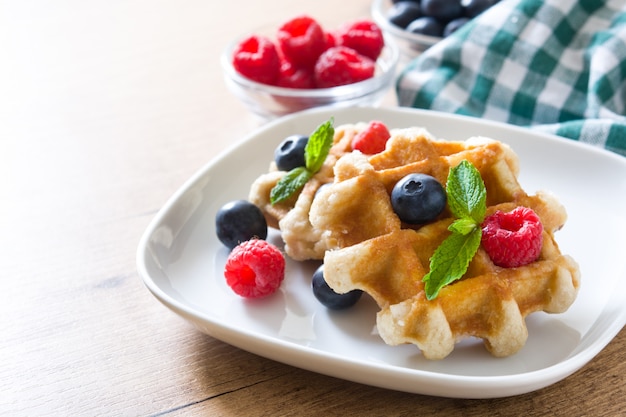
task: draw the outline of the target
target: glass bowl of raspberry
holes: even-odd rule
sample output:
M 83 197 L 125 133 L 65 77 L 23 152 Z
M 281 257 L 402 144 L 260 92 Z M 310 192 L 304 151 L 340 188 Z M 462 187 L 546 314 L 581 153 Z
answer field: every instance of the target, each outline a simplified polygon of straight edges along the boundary
M 326 28 L 309 15 L 300 15 L 280 24 L 255 30 L 235 40 L 222 52 L 221 63 L 226 84 L 232 93 L 252 112 L 265 119 L 270 119 L 311 108 L 325 106 L 346 107 L 379 105 L 395 81 L 399 50 L 394 40 L 385 34 L 371 19 L 359 19 L 348 22 L 335 28 Z

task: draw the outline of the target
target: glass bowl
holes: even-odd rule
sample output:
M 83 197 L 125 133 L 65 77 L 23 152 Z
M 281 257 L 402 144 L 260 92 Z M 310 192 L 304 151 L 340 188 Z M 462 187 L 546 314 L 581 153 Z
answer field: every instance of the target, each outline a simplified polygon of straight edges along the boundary
M 307 89 L 301 89 L 278 87 L 260 83 L 251 80 L 239 74 L 233 67 L 231 61 L 233 50 L 243 36 L 231 43 L 223 52 L 221 58 L 221 63 L 226 84 L 230 91 L 252 112 L 265 119 L 271 119 L 299 111 L 317 107 L 327 106 L 340 108 L 358 106 L 378 106 L 395 81 L 397 64 L 399 60 L 399 49 L 393 38 L 385 34 L 385 45 L 376 62 L 375 74 L 372 78 L 355 83 L 329 88 Z M 261 29 L 252 33 L 267 34 L 268 30 Z
M 403 56 L 410 58 L 415 57 L 441 40 L 441 37 L 423 35 L 409 32 L 389 22 L 387 15 L 389 10 L 393 4 L 391 0 L 374 0 L 371 7 L 372 18 L 383 31 L 395 40 Z

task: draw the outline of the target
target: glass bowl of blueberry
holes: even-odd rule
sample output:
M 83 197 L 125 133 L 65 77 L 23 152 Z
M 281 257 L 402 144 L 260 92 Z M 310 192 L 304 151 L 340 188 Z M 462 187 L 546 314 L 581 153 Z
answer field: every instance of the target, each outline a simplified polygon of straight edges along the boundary
M 249 110 L 265 119 L 269 119 L 316 107 L 327 106 L 343 107 L 379 105 L 394 82 L 400 53 L 397 44 L 372 19 L 364 18 L 348 22 L 336 28 L 327 28 L 308 15 L 299 15 L 281 24 L 255 30 L 235 40 L 224 51 L 221 57 L 221 63 L 226 84 L 230 90 Z
M 474 17 L 496 4 L 500 0 L 374 0 L 371 9 L 373 19 L 382 29 L 396 40 L 403 53 L 409 57 L 414 57 L 457 30 Z

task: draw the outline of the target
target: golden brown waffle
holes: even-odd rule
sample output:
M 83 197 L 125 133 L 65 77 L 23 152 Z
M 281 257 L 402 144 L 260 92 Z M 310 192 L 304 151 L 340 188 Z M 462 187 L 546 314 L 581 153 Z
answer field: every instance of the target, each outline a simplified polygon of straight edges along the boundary
M 565 311 L 575 299 L 579 283 L 579 268 L 571 258 L 561 254 L 553 235 L 566 221 L 566 212 L 555 198 L 545 193 L 528 196 L 517 182 L 518 159 L 509 147 L 499 142 L 483 138 L 473 138 L 463 142 L 434 141 L 424 132 L 413 129 L 395 132 L 384 152 L 368 158 L 358 153 L 347 154 L 336 162 L 334 184 L 322 190 L 313 202 L 310 212 L 311 225 L 320 230 L 330 245 L 341 249 L 328 251 L 324 259 L 325 279 L 335 291 L 342 293 L 359 288 L 373 297 L 381 309 L 377 316 L 377 326 L 380 335 L 388 345 L 412 343 L 419 347 L 427 359 L 440 359 L 446 357 L 460 339 L 471 336 L 483 339 L 488 350 L 495 356 L 507 356 L 519 351 L 528 337 L 524 318 L 535 310 L 556 313 Z M 495 266 L 481 247 L 462 279 L 443 288 L 434 300 L 426 300 L 422 278 L 428 272 L 430 256 L 450 232 L 446 229 L 453 220 L 445 210 L 435 222 L 414 229 L 401 223 L 393 211 L 389 196 L 393 184 L 410 172 L 428 173 L 445 185 L 449 169 L 464 160 L 470 161 L 480 172 L 487 190 L 487 215 L 497 210 L 509 211 L 518 206 L 531 207 L 540 218 L 544 227 L 542 252 L 538 260 L 526 266 L 508 269 Z
M 293 260 L 323 259 L 326 250 L 330 249 L 322 235 L 322 231 L 313 227 L 309 221 L 309 212 L 314 196 L 320 186 L 333 181 L 335 163 L 343 155 L 351 151 L 351 140 L 357 132 L 365 127 L 364 123 L 340 126 L 336 128 L 332 147 L 322 167 L 305 186 L 301 192 L 282 202 L 272 205 L 270 201 L 270 191 L 287 172 L 278 171 L 274 162 L 270 163 L 269 172 L 258 177 L 251 186 L 248 199 L 262 210 L 266 218 L 268 225 L 281 230 L 286 252 Z
M 519 166 L 518 158 L 508 146 L 487 138 L 471 138 L 463 142 L 438 141 L 422 128 L 393 130 L 385 152 L 369 157 L 350 149 L 351 138 L 364 124 L 337 127 L 333 148 L 322 169 L 306 185 L 301 193 L 273 207 L 269 202 L 269 191 L 284 174 L 273 166 L 252 185 L 249 199 L 263 209 L 270 225 L 281 230 L 288 255 L 297 260 L 324 258 L 326 281 L 339 293 L 359 288 L 371 295 L 381 308 L 377 316 L 377 326 L 382 339 L 390 345 L 413 343 L 419 347 L 427 359 L 440 359 L 448 355 L 460 339 L 467 337 L 483 338 L 488 349 L 494 356 L 506 356 L 517 352 L 525 343 L 527 336 L 525 317 L 535 311 L 564 312 L 575 299 L 579 284 L 579 269 L 574 260 L 560 253 L 553 234 L 565 224 L 566 212 L 555 198 L 545 193 L 528 196 L 517 181 Z M 507 269 L 495 266 L 483 249 L 479 249 L 462 279 L 443 288 L 434 300 L 426 300 L 422 278 L 428 272 L 430 256 L 449 233 L 447 227 L 453 220 L 446 209 L 436 221 L 420 227 L 403 224 L 392 209 L 389 195 L 395 183 L 409 173 L 419 172 L 431 175 L 444 185 L 450 169 L 463 160 L 469 160 L 480 172 L 487 190 L 487 215 L 497 210 L 509 211 L 518 206 L 531 207 L 540 218 L 544 227 L 542 252 L 538 260 L 526 266 Z M 330 185 L 318 191 L 324 182 Z

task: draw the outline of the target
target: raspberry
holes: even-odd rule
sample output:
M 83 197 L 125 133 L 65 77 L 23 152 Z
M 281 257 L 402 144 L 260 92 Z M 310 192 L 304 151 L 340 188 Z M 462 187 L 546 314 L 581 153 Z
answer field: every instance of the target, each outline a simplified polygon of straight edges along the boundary
M 359 54 L 353 49 L 342 46 L 336 46 L 324 51 L 319 57 L 314 69 L 314 75 L 317 87 L 322 88 L 326 88 L 349 84 L 365 80 L 374 76 L 375 68 L 375 63 L 369 58 Z
M 362 19 L 343 25 L 338 31 L 338 38 L 339 44 L 351 48 L 375 61 L 380 54 L 384 46 L 384 38 L 381 30 L 373 21 L 366 19 Z
M 325 32 L 319 23 L 314 19 L 306 15 L 300 15 L 286 22 L 279 28 L 276 36 L 278 47 L 284 58 L 296 66 L 305 68 L 312 69 L 319 56 L 327 47 L 327 41 Z
M 338 41 L 339 35 L 335 32 L 337 31 L 327 31 L 326 34 L 326 49 L 328 49 L 335 46 L 339 46 L 339 39 Z
M 274 84 L 279 74 L 280 59 L 275 44 L 268 38 L 257 35 L 251 35 L 237 44 L 233 52 L 232 63 L 236 71 L 242 75 L 256 82 L 267 84 Z
M 482 245 L 495 265 L 507 268 L 519 267 L 535 261 L 539 256 L 541 251 L 543 226 L 539 218 L 532 209 L 524 207 L 518 207 L 510 212 L 497 211 L 485 219 L 482 225 Z
M 285 261 L 283 254 L 274 246 L 265 240 L 253 239 L 241 243 L 232 250 L 227 260 L 224 273 L 227 283 L 237 295 L 247 298 L 257 298 L 267 296 L 275 292 L 284 279 Z
M 316 88 L 312 71 L 302 68 L 297 67 L 288 61 L 284 60 L 281 63 L 278 79 L 276 83 L 277 86 L 286 88 L 309 89 Z
M 385 148 L 387 140 L 390 138 L 390 133 L 387 127 L 383 122 L 377 121 L 371 121 L 366 128 L 355 135 L 352 141 L 352 149 L 360 151 L 365 154 L 371 155 L 382 152 Z

